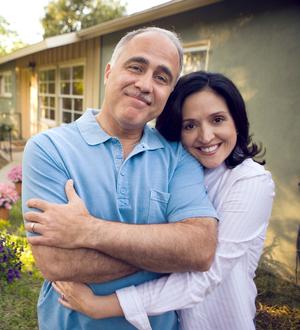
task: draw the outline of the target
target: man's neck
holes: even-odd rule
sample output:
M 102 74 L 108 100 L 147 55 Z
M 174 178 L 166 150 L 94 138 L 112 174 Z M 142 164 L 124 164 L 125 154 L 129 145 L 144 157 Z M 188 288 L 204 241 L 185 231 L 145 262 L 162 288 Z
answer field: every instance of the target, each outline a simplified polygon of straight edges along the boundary
M 136 144 L 138 144 L 141 138 L 143 131 L 142 129 L 127 129 L 120 127 L 119 123 L 113 122 L 108 118 L 101 111 L 96 117 L 96 119 L 99 124 L 104 131 L 111 136 L 117 137 L 120 141 L 122 145 L 123 149 L 123 156 L 125 160 L 126 158 L 134 148 Z

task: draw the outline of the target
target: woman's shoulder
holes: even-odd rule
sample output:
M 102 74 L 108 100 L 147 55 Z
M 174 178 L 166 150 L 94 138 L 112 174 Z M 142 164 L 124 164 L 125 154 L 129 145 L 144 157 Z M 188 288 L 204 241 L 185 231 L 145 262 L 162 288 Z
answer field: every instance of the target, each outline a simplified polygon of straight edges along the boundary
M 230 170 L 232 175 L 238 177 L 249 177 L 262 176 L 266 175 L 267 176 L 271 176 L 270 172 L 266 170 L 264 166 L 256 162 L 253 159 L 250 158 L 246 159 L 240 164 Z

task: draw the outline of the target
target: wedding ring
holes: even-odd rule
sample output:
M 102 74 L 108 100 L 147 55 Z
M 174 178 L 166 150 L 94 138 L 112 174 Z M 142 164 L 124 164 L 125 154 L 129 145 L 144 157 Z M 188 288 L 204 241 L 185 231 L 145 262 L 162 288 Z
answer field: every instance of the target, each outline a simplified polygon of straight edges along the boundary
M 32 233 L 36 233 L 35 232 L 34 228 L 36 223 L 32 222 L 34 223 L 31 223 L 31 229 Z

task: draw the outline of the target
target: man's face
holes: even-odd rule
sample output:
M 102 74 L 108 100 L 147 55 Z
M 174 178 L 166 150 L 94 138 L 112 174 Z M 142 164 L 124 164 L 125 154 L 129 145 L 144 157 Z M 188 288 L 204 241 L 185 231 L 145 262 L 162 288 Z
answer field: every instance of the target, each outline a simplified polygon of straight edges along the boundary
M 113 65 L 108 64 L 105 71 L 105 95 L 102 111 L 104 115 L 109 121 L 111 129 L 115 128 L 125 130 L 142 130 L 145 124 L 156 117 L 161 113 L 170 94 L 174 87 L 179 71 L 179 59 L 178 52 L 174 44 L 165 36 L 156 32 L 148 32 L 136 36 L 127 43 L 121 51 L 119 56 Z

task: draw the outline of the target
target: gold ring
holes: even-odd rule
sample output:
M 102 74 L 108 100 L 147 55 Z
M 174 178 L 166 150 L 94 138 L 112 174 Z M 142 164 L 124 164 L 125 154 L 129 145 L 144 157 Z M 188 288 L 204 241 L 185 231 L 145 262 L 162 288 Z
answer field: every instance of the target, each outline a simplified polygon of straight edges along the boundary
M 34 234 L 35 232 L 34 228 L 36 223 L 32 222 L 34 223 L 31 223 L 31 230 Z

